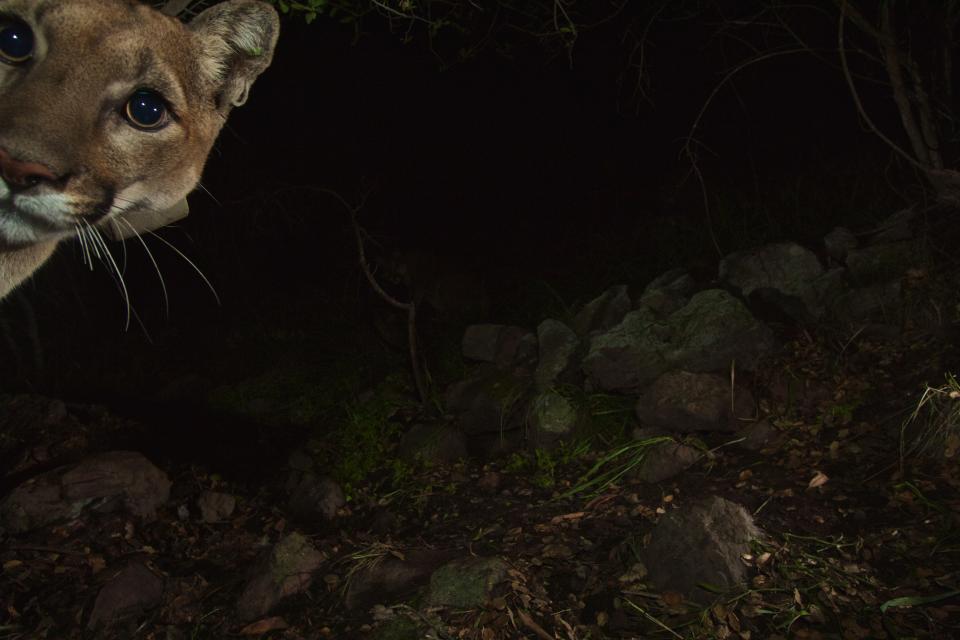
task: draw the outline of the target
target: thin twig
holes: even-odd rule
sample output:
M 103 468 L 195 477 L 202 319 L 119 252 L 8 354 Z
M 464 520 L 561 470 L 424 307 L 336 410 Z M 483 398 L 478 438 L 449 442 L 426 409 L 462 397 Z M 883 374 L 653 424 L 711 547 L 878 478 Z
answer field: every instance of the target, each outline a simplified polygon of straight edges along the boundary
M 335 199 L 349 212 L 357 247 L 359 264 L 364 275 L 371 287 L 379 297 L 390 305 L 407 313 L 407 333 L 409 353 L 414 381 L 418 396 L 423 406 L 427 405 L 427 393 L 419 358 L 417 343 L 416 326 L 416 305 L 414 301 L 404 302 L 399 301 L 383 289 L 370 268 L 366 255 L 364 240 L 365 233 L 357 219 L 357 214 L 363 207 L 366 201 L 366 194 L 355 207 L 350 205 L 340 194 L 333 190 L 324 188 L 317 189 Z
M 844 26 L 847 16 L 847 4 L 844 0 L 840 5 L 840 17 L 838 23 L 838 49 L 841 61 L 841 66 L 853 100 L 858 112 L 871 131 L 876 135 L 895 152 L 917 168 L 925 172 L 930 169 L 904 150 L 878 128 L 866 112 L 852 78 L 846 55 L 844 40 Z

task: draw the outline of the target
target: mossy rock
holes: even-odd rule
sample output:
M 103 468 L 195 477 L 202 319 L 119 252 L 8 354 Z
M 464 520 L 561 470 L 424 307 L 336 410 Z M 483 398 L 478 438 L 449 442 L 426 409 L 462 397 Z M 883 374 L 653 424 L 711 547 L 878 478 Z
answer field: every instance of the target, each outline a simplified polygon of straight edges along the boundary
M 428 604 L 436 606 L 444 606 L 457 609 L 470 609 L 482 606 L 492 598 L 494 588 L 506 579 L 508 567 L 505 561 L 497 557 L 472 557 L 454 560 L 438 568 L 431 576 L 430 583 L 425 599 Z

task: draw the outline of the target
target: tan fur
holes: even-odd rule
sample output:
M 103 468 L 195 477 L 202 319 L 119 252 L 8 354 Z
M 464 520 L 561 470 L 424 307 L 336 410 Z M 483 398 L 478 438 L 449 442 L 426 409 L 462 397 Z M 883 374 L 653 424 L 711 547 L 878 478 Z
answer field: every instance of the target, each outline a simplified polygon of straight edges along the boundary
M 12 19 L 31 27 L 36 42 L 32 59 L 23 65 L 0 62 L 0 153 L 30 167 L 40 167 L 49 178 L 17 189 L 0 175 L 0 300 L 44 263 L 61 240 L 76 234 L 77 224 L 119 225 L 119 217 L 132 221 L 174 207 L 197 184 L 210 149 L 232 107 L 242 105 L 255 78 L 270 64 L 278 32 L 277 14 L 269 5 L 255 0 L 231 0 L 212 6 L 186 25 L 133 0 L 0 0 L 0 30 Z M 146 132 L 133 126 L 124 118 L 125 103 L 135 90 L 155 90 L 169 103 L 173 116 L 166 127 Z

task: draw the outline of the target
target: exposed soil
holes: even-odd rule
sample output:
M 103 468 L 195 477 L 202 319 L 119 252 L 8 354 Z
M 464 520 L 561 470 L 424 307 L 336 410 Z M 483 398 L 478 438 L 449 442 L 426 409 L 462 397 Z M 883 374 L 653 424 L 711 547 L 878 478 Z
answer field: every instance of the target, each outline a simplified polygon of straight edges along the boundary
M 382 472 L 349 489 L 351 500 L 330 523 L 297 522 L 285 514 L 282 460 L 287 444 L 270 442 L 270 432 L 253 430 L 222 437 L 237 465 L 224 476 L 214 474 L 194 456 L 173 455 L 149 425 L 95 407 L 19 397 L 6 399 L 22 408 L 34 402 L 33 418 L 4 424 L 1 454 L 8 465 L 19 459 L 22 473 L 5 477 L 7 488 L 43 468 L 87 453 L 136 445 L 172 478 L 172 497 L 151 523 L 118 513 L 84 513 L 74 520 L 1 540 L 0 638 L 217 638 L 241 635 L 283 638 L 423 637 L 446 638 L 836 637 L 851 638 L 956 637 L 960 632 L 958 510 L 960 506 L 957 433 L 927 434 L 925 456 L 900 458 L 901 425 L 918 400 L 924 380 L 934 384 L 956 359 L 946 335 L 879 342 L 860 335 L 835 342 L 800 332 L 757 379 L 762 411 L 776 428 L 776 442 L 762 451 L 749 451 L 727 433 L 692 442 L 709 453 L 702 462 L 665 483 L 645 484 L 624 478 L 596 493 L 569 493 L 606 451 L 595 443 L 592 451 L 537 458 L 528 455 L 420 469 L 398 480 Z M 650 590 L 636 553 L 660 516 L 712 494 L 744 505 L 768 537 L 742 559 L 749 567 L 749 583 L 731 593 L 704 592 L 696 601 Z M 414 566 L 470 555 L 502 557 L 510 566 L 509 579 L 484 607 L 465 610 L 417 606 L 417 581 L 388 590 L 387 560 L 403 560 Z M 323 559 L 311 586 L 254 621 L 238 619 L 236 604 L 252 563 L 267 547 L 294 529 L 306 534 Z M 86 629 L 102 585 L 130 563 L 141 563 L 162 580 L 162 594 L 152 607 L 106 629 Z M 195 499 L 207 489 L 236 497 L 236 509 L 224 520 L 206 524 L 199 517 Z M 41 462 L 23 464 L 26 450 Z M 393 419 L 406 424 L 416 416 L 398 415 Z

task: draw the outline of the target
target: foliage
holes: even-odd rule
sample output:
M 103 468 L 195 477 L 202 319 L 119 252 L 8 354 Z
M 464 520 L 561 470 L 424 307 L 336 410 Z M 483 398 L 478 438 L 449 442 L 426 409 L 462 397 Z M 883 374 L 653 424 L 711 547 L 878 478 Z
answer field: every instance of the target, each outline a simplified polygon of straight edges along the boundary
M 389 378 L 361 398 L 355 398 L 344 404 L 342 419 L 332 426 L 331 432 L 318 439 L 312 448 L 319 459 L 323 459 L 335 478 L 344 484 L 344 490 L 348 492 L 371 472 L 389 470 L 396 484 L 409 474 L 409 469 L 394 456 L 395 443 L 404 429 L 404 424 L 396 419 L 397 414 L 405 410 L 414 410 L 418 406 L 410 391 L 409 384 L 401 374 Z
M 944 385 L 936 387 L 927 386 L 916 407 L 901 427 L 900 438 L 901 466 L 907 456 L 918 454 L 934 457 L 941 455 L 952 458 L 960 448 L 960 383 L 954 375 L 947 373 Z
M 693 126 L 684 152 L 695 164 L 698 150 L 694 136 L 705 110 L 721 88 L 736 81 L 754 66 L 796 55 L 816 56 L 845 82 L 850 99 L 865 127 L 883 141 L 905 168 L 917 171 L 940 198 L 955 203 L 960 202 L 960 174 L 954 168 L 960 160 L 960 140 L 954 93 L 954 50 L 960 24 L 960 2 L 861 2 L 842 0 L 798 4 L 781 0 L 770 0 L 760 4 L 743 4 L 740 12 L 724 12 L 724 2 L 714 2 L 710 12 L 718 16 L 716 37 L 724 42 L 725 54 L 733 61 L 708 99 Z M 890 115 L 896 113 L 898 124 Z
M 563 499 L 579 494 L 585 494 L 592 497 L 598 495 L 634 470 L 639 468 L 646 458 L 647 454 L 658 445 L 674 441 L 669 436 L 647 438 L 630 443 L 613 450 L 605 455 L 592 466 L 583 476 L 576 485 L 563 494 Z

